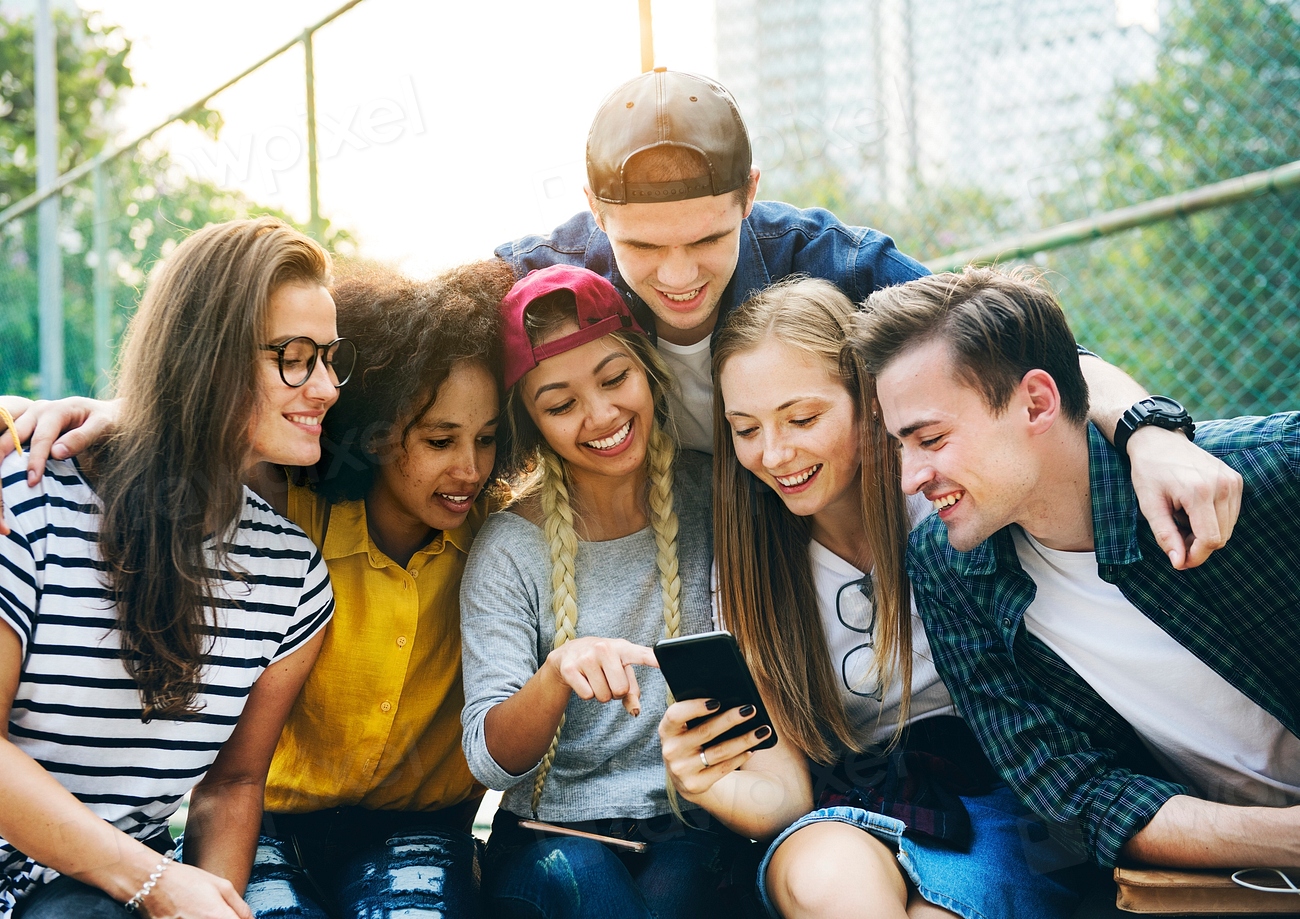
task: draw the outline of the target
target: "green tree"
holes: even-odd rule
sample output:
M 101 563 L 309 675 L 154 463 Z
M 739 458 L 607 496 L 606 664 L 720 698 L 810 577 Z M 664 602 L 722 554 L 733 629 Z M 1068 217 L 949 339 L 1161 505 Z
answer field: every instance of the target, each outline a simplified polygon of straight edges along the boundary
M 1069 299 L 1083 306 L 1079 335 L 1106 353 L 1108 346 L 1149 386 L 1179 394 L 1206 415 L 1262 412 L 1294 405 L 1300 362 L 1300 194 L 1270 195 L 1140 230 L 1053 257 L 1053 264 L 1074 281 Z M 1300 160 L 1300 4 L 1292 0 L 1180 0 L 1168 16 L 1153 80 L 1117 89 L 1105 114 L 1109 129 L 1099 154 L 1102 177 L 1094 207 L 1106 210 Z M 1135 355 L 1121 344 L 1124 340 L 1161 343 Z M 1118 314 L 1094 309 L 1106 302 L 1119 304 Z
M 107 213 L 114 342 L 119 339 L 149 268 L 190 231 L 211 223 L 259 214 L 271 214 L 298 225 L 283 212 L 256 204 L 245 196 L 189 176 L 165 153 L 136 150 L 114 159 L 104 170 L 110 201 Z M 126 61 L 131 46 L 119 30 L 94 13 L 55 11 L 61 173 L 103 151 L 113 139 L 105 126 L 135 84 Z M 39 369 L 37 335 L 36 214 L 31 212 L 0 228 L 0 392 L 31 394 L 37 389 Z M 93 354 L 94 196 L 89 178 L 65 190 L 61 198 L 60 247 L 63 252 L 66 388 L 69 393 L 91 393 L 95 385 Z M 0 210 L 35 190 L 33 18 L 7 19 L 0 14 Z M 188 113 L 186 120 L 216 138 L 223 124 L 218 112 L 205 108 Z M 351 250 L 351 237 L 345 231 L 326 227 L 326 246 Z

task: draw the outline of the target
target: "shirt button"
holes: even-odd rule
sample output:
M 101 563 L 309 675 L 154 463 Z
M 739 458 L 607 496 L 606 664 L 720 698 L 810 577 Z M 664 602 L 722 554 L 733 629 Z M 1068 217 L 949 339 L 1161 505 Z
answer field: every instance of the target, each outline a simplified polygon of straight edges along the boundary
M 410 569 L 409 573 L 412 578 L 418 578 L 419 569 Z
M 392 706 L 390 702 L 385 701 L 381 703 L 380 708 L 382 712 L 387 713 L 391 710 Z
M 404 647 L 407 642 L 406 636 L 399 636 L 396 641 L 398 648 Z
M 1008 617 L 1002 619 L 1002 624 L 1004 628 L 1010 628 L 1012 624 L 1012 620 Z

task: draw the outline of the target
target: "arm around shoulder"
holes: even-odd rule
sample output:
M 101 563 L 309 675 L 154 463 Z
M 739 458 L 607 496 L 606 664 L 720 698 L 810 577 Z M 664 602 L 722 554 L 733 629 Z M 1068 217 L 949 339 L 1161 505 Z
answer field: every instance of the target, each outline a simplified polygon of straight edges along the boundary
M 1127 446 L 1134 488 L 1142 514 L 1174 568 L 1183 569 L 1198 566 L 1228 541 L 1240 512 L 1243 482 L 1239 473 L 1189 440 L 1183 433 L 1148 425 L 1132 433 Z M 1089 419 L 1108 440 L 1113 442 L 1116 427 L 1124 411 L 1150 394 L 1123 371 L 1093 355 L 1080 355 L 1080 366 L 1089 387 Z

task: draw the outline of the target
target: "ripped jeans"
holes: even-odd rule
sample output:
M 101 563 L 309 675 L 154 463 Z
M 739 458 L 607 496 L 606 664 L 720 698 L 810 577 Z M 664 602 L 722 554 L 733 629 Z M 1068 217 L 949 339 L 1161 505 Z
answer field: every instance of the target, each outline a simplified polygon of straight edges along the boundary
M 275 835 L 261 835 L 245 898 L 257 919 L 412 919 L 476 919 L 480 915 L 476 840 L 469 834 L 432 814 L 427 822 L 418 814 L 384 814 L 345 809 L 293 818 L 275 817 Z

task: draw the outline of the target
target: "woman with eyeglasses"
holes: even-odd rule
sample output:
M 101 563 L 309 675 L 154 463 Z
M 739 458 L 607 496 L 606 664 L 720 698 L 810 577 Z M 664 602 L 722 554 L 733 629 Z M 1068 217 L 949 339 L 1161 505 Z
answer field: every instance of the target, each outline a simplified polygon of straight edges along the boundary
M 335 605 L 323 560 L 311 542 L 242 484 L 260 463 L 310 465 L 319 458 L 321 423 L 350 370 L 351 344 L 338 339 L 323 249 L 275 219 L 213 225 L 188 237 L 155 272 L 127 332 L 118 384 L 125 406 L 113 436 L 77 460 L 51 460 L 29 473 L 17 452 L 0 462 L 6 535 L 0 538 L 0 703 L 7 727 L 0 742 L 0 918 L 124 917 L 134 910 L 153 917 L 250 917 L 243 899 L 262 813 L 262 787 L 281 727 L 318 652 Z M 183 863 L 174 861 L 168 820 L 192 788 Z
M 930 510 L 923 498 L 906 499 L 901 492 L 897 455 L 876 419 L 871 384 L 844 345 L 855 306 L 826 281 L 800 279 L 775 285 L 740 306 L 716 335 L 713 351 L 715 398 L 714 536 L 719 616 L 744 651 L 779 735 L 775 750 L 751 755 L 745 739 L 707 744 L 744 717 L 735 709 L 692 727 L 688 723 L 710 715 L 704 700 L 680 701 L 668 709 L 660 725 L 664 758 L 680 796 L 760 838 L 774 839 L 758 871 L 759 894 L 772 915 L 784 917 L 1046 917 L 1068 915 L 1078 900 L 1060 878 L 1030 869 L 1019 828 L 1026 811 L 995 776 L 937 674 L 921 620 L 912 612 L 904 563 L 908 530 Z
M 500 410 L 498 305 L 515 280 L 506 264 L 492 260 L 455 268 L 428 282 L 416 282 L 383 268 L 350 269 L 331 289 L 347 346 L 332 352 L 303 337 L 272 345 L 287 383 L 298 382 L 320 356 L 340 367 L 362 345 L 350 382 L 324 421 L 322 455 L 318 464 L 263 464 L 249 474 L 253 490 L 305 531 L 321 550 L 334 585 L 336 610 L 318 659 L 285 723 L 266 782 L 266 819 L 245 897 L 255 916 L 389 915 L 406 909 L 467 919 L 478 914 L 477 848 L 469 831 L 484 791 L 469 772 L 461 746 L 462 687 L 459 588 L 468 550 L 484 519 L 495 473 L 496 431 Z M 114 424 L 114 406 L 73 399 L 42 406 L 19 422 L 41 429 L 32 442 L 48 450 L 59 428 L 89 418 L 87 426 L 96 438 Z M 59 443 L 78 449 L 75 429 Z

